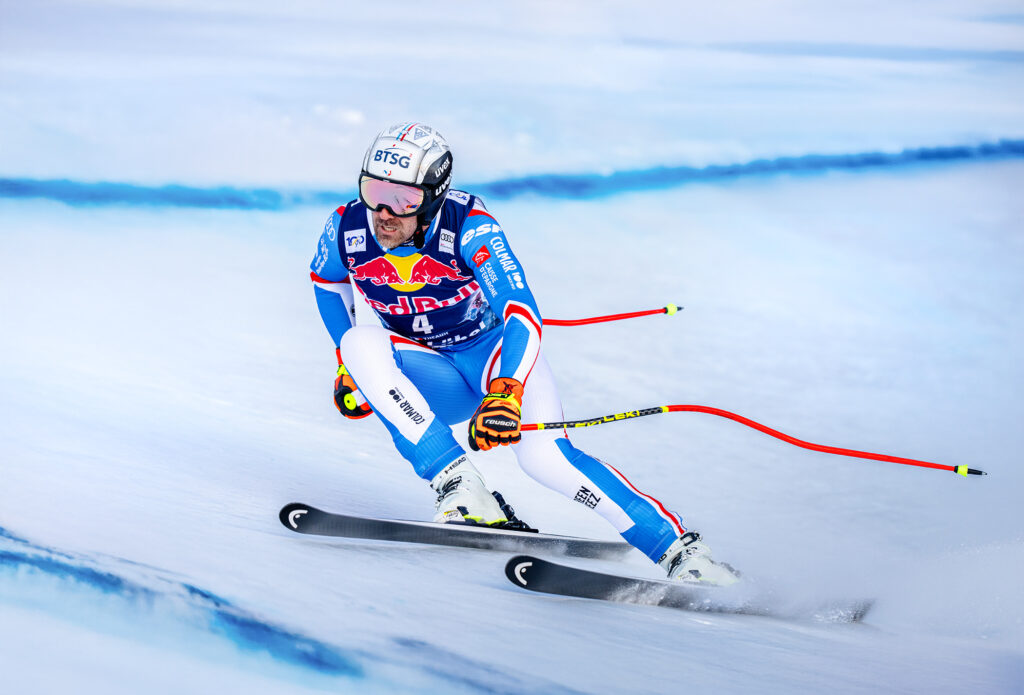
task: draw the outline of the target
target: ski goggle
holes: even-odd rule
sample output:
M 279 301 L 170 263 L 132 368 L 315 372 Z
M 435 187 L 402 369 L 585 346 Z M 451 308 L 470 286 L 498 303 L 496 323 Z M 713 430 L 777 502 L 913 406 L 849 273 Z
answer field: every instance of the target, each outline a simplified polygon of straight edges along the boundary
M 370 209 L 376 212 L 386 207 L 390 213 L 397 217 L 409 217 L 419 213 L 423 205 L 426 194 L 424 190 L 415 186 L 378 179 L 364 173 L 360 178 L 359 188 L 360 200 Z

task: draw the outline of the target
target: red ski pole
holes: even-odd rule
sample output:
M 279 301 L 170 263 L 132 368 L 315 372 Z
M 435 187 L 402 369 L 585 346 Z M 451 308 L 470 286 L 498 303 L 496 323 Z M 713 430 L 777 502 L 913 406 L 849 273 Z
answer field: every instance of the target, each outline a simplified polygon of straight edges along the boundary
M 674 315 L 683 308 L 673 304 L 667 306 L 655 309 L 586 318 L 570 320 L 544 319 L 543 324 L 546 326 L 573 326 L 600 323 L 627 319 L 651 315 L 661 314 Z
M 638 417 L 669 412 L 700 412 L 730 419 L 798 447 L 830 454 L 950 471 L 966 477 L 968 475 L 988 475 L 984 472 L 963 465 L 953 466 L 912 459 L 817 444 L 801 440 L 734 413 L 716 408 L 698 405 L 668 405 L 618 413 L 585 420 L 545 423 L 525 424 L 521 426 L 521 431 L 587 427 Z

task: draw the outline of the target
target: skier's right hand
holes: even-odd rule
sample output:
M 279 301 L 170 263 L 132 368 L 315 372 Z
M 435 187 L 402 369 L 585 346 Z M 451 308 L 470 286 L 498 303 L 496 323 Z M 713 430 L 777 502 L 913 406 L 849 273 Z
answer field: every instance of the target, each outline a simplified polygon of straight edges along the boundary
M 363 395 L 359 392 L 358 388 L 344 364 L 339 364 L 334 389 L 334 403 L 341 414 L 350 419 L 359 419 L 369 416 L 373 412 Z

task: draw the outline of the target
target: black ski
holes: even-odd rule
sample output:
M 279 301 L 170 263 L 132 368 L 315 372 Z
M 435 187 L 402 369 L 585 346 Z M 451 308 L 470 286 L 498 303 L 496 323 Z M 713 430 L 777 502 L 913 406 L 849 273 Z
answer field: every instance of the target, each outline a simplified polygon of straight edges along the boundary
M 604 558 L 623 557 L 633 548 L 626 543 L 512 530 L 496 529 L 467 525 L 381 519 L 330 513 L 305 504 L 291 503 L 281 509 L 279 516 L 281 523 L 292 531 L 307 534 L 338 537 L 464 547 L 513 552 L 537 552 L 584 558 Z
M 734 587 L 726 588 L 703 586 L 601 573 L 568 566 L 521 554 L 509 560 L 505 568 L 506 575 L 511 582 L 525 589 L 554 595 L 668 607 L 696 612 L 725 613 L 844 623 L 860 622 L 873 604 L 869 601 L 835 602 L 823 605 L 772 607 L 768 599 L 753 599 L 744 590 L 734 591 Z

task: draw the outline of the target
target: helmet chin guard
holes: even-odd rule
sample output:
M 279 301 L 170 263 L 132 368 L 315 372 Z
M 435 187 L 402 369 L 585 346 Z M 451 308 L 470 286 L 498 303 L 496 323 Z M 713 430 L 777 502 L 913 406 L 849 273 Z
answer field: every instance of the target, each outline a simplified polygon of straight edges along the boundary
M 450 187 L 453 158 L 448 144 L 442 135 L 429 126 L 420 123 L 408 122 L 389 126 L 377 135 L 365 154 L 361 174 L 385 180 L 414 186 L 424 191 L 424 198 L 421 211 L 417 216 L 418 231 L 429 224 L 439 212 Z M 422 234 L 416 235 L 422 240 Z

